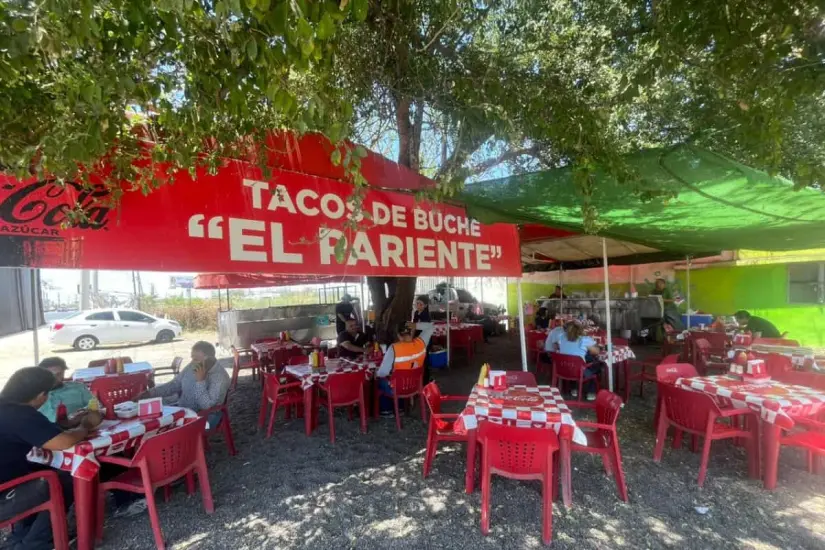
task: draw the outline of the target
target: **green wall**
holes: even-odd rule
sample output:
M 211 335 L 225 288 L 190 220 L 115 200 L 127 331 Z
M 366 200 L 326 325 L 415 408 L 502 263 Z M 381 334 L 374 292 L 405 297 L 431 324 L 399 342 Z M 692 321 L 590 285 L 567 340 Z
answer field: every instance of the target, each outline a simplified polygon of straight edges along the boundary
M 691 304 L 693 308 L 714 314 L 731 315 L 739 309 L 748 310 L 751 314 L 766 318 L 776 325 L 780 332 L 787 331 L 788 337 L 798 340 L 804 345 L 825 348 L 825 307 L 812 305 L 790 305 L 787 298 L 788 280 L 787 264 L 763 265 L 735 267 L 711 267 L 691 271 Z M 686 273 L 678 271 L 677 276 L 682 288 L 686 288 Z

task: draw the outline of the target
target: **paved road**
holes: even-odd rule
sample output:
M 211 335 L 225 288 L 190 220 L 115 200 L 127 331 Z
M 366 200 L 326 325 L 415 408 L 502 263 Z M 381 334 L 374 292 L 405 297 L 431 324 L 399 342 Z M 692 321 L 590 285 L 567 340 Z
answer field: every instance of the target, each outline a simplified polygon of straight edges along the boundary
M 176 355 L 188 360 L 192 344 L 200 339 L 213 343 L 217 340 L 214 332 L 185 333 L 181 337 L 170 343 L 150 343 L 100 347 L 91 351 L 76 351 L 68 346 L 52 345 L 49 341 L 49 327 L 43 327 L 38 330 L 39 358 L 55 355 L 63 357 L 71 369 L 87 367 L 89 360 L 120 356 L 127 356 L 136 361 L 147 361 L 154 365 L 169 365 Z M 9 376 L 19 368 L 35 364 L 33 333 L 29 331 L 0 338 L 0 388 L 4 385 Z

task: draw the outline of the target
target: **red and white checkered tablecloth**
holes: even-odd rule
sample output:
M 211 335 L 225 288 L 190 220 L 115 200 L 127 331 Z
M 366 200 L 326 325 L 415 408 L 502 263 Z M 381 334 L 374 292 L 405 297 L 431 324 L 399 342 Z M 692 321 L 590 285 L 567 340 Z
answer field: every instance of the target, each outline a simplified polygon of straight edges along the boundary
M 162 416 L 155 418 L 121 420 L 98 431 L 90 438 L 81 442 L 70 448 L 62 451 L 50 451 L 34 448 L 28 455 L 28 461 L 48 465 L 56 469 L 70 472 L 73 476 L 88 480 L 93 479 L 101 467 L 96 456 L 109 456 L 119 454 L 128 449 L 137 448 L 143 440 L 182 425 L 189 419 L 197 419 L 197 414 L 193 411 L 185 408 L 164 406 Z
M 325 383 L 330 374 L 337 373 L 351 372 L 359 370 L 365 371 L 365 378 L 371 378 L 381 365 L 377 362 L 373 361 L 360 362 L 352 361 L 345 359 L 327 359 L 323 369 L 319 371 L 313 371 L 309 364 L 297 365 L 292 365 L 285 367 L 285 372 L 302 383 L 302 389 L 307 389 L 318 383 Z
M 557 388 L 549 386 L 535 386 L 513 385 L 504 392 L 496 392 L 491 388 L 474 386 L 466 405 L 455 426 L 458 431 L 477 428 L 478 419 L 486 419 L 494 422 L 530 428 L 552 428 L 562 437 L 566 437 L 581 445 L 586 445 L 587 441 L 583 432 L 576 424 L 571 412 Z M 529 406 L 517 406 L 508 401 L 508 397 L 524 396 L 528 393 L 530 398 L 536 398 L 537 403 Z
M 302 345 L 293 341 L 272 341 L 270 342 L 264 342 L 254 343 L 250 345 L 250 349 L 259 355 L 266 354 L 281 349 L 303 348 Z
M 794 366 L 801 369 L 810 369 L 815 366 L 820 369 L 825 368 L 825 356 L 811 348 L 803 347 L 788 346 L 764 344 L 754 344 L 747 348 L 740 346 L 736 346 L 728 352 L 728 357 L 731 358 L 741 351 L 751 351 L 758 354 L 763 354 L 774 353 L 783 355 L 790 358 Z
M 629 346 L 618 346 L 614 345 L 612 350 L 613 364 L 629 360 L 635 359 L 635 354 Z M 599 354 L 599 359 L 605 362 L 608 360 L 608 354 L 606 349 Z
M 763 420 L 772 424 L 776 424 L 785 429 L 791 429 L 795 423 L 790 416 L 810 416 L 825 408 L 825 391 L 802 386 L 785 384 L 774 380 L 758 383 L 745 382 L 736 377 L 724 375 L 701 377 L 681 378 L 676 381 L 676 385 L 685 389 L 702 392 L 715 398 L 720 405 L 741 408 L 747 407 L 759 413 Z
M 449 326 L 451 331 L 462 330 L 478 330 L 481 325 L 469 323 L 453 323 Z M 446 336 L 447 329 L 446 327 L 446 323 L 436 323 L 433 332 L 433 337 L 441 337 Z

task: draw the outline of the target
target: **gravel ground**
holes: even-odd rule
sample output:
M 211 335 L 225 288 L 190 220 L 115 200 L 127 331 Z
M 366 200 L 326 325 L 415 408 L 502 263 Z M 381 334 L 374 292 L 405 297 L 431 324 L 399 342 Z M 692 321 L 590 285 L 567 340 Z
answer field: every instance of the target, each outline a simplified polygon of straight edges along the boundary
M 217 439 L 208 456 L 216 510 L 212 516 L 204 514 L 198 493 L 189 497 L 180 486 L 169 503 L 159 503 L 162 526 L 171 549 L 226 549 L 315 548 L 320 549 L 541 548 L 540 489 L 538 482 L 523 482 L 494 478 L 492 489 L 492 530 L 487 538 L 480 533 L 480 492 L 468 496 L 463 492 L 464 448 L 458 444 L 440 449 L 428 480 L 421 477 L 426 431 L 415 408 L 405 419 L 404 430 L 398 433 L 392 420 L 370 420 L 367 435 L 360 434 L 357 421 L 349 422 L 343 413 L 336 417 L 337 445 L 330 445 L 325 415 L 313 437 L 304 437 L 302 420 L 278 421 L 274 436 L 267 441 L 256 429 L 260 387 L 248 377 L 242 379 L 230 405 L 238 455 L 231 458 Z M 808 475 L 795 452 L 782 452 L 778 491 L 768 493 L 755 481 L 747 479 L 745 451 L 723 442 L 714 444 L 706 488 L 697 488 L 699 456 L 684 448 L 676 451 L 667 448 L 660 465 L 651 461 L 654 438 L 651 427 L 653 391 L 643 400 L 634 395 L 620 418 L 620 437 L 630 496 L 628 505 L 618 499 L 612 479 L 605 476 L 600 460 L 574 455 L 574 507 L 554 504 L 554 548 L 824 548 L 825 540 L 825 478 Z M 468 393 L 483 360 L 499 367 L 518 368 L 517 340 L 500 337 L 484 347 L 470 364 L 460 365 L 437 377 L 445 393 Z M 154 548 L 147 516 L 108 520 L 101 550 Z M 694 509 L 698 506 L 709 507 L 704 516 Z

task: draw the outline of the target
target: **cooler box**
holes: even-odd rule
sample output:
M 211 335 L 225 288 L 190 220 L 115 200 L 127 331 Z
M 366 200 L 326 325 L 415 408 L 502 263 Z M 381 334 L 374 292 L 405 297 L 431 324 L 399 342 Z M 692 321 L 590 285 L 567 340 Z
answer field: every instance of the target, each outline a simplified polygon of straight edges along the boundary
M 437 369 L 442 369 L 447 367 L 447 351 L 445 350 L 436 352 L 428 353 L 427 359 L 428 359 L 430 368 Z
M 699 328 L 699 325 L 704 324 L 708 329 L 714 321 L 714 316 L 712 315 L 701 314 L 691 315 L 690 318 L 690 324 L 688 327 L 688 316 L 683 314 L 681 317 L 682 324 L 687 328 L 695 327 Z

